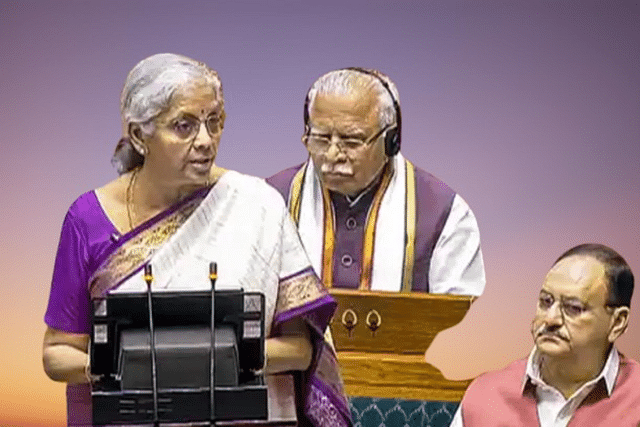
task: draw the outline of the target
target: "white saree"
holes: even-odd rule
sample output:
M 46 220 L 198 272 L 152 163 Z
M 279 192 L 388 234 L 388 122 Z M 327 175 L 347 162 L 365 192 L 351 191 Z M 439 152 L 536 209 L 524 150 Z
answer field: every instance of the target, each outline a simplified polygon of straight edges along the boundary
M 148 262 L 153 268 L 152 291 L 208 290 L 212 287 L 209 278 L 209 262 L 216 262 L 218 275 L 215 288 L 223 290 L 242 288 L 247 291 L 256 291 L 264 293 L 266 302 L 266 324 L 268 336 L 273 319 L 280 279 L 293 275 L 309 267 L 309 261 L 301 245 L 294 226 L 288 219 L 288 213 L 278 193 L 260 179 L 230 171 L 223 175 L 187 221 L 152 255 Z M 143 271 L 140 270 L 111 292 L 142 292 L 146 290 Z
M 168 212 L 164 217 L 130 237 L 93 276 L 90 285 L 92 298 L 98 298 L 105 293 L 146 292 L 143 265 L 150 264 L 153 268 L 152 292 L 211 289 L 208 266 L 212 261 L 217 263 L 216 289 L 240 289 L 264 293 L 265 297 L 265 324 L 267 337 L 277 332 L 277 326 L 290 319 L 302 316 L 316 333 L 315 354 L 311 370 L 326 368 L 336 373 L 322 376 L 333 379 L 329 384 L 315 382 L 315 372 L 306 372 L 309 387 L 306 394 L 312 398 L 306 402 L 304 411 L 316 426 L 326 421 L 348 426 L 348 409 L 335 363 L 335 355 L 320 342 L 335 304 L 315 275 L 287 209 L 278 193 L 263 180 L 228 170 L 201 200 L 183 203 L 182 214 L 179 209 Z M 296 417 L 295 395 L 291 375 L 267 376 L 270 420 L 289 420 Z M 318 389 L 324 397 L 323 405 L 318 405 Z

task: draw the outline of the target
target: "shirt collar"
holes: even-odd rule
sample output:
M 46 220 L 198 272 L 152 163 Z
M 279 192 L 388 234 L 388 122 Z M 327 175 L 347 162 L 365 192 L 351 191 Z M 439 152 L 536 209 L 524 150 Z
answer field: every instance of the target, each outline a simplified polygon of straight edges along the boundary
M 372 193 L 374 189 L 377 189 L 381 181 L 382 173 L 372 181 L 368 186 L 355 196 L 343 195 L 349 206 L 352 207 L 356 204 L 366 195 Z
M 393 166 L 392 160 L 387 160 L 374 180 L 356 195 L 353 196 L 345 195 L 335 192 L 330 193 L 336 197 L 344 199 L 349 207 L 352 208 L 357 204 L 363 199 L 373 199 L 373 195 L 380 185 L 382 181 L 382 178 L 385 173 L 387 169 Z
M 614 387 L 619 368 L 620 358 L 617 350 L 612 346 L 602 371 L 593 379 L 584 384 L 583 387 L 594 384 L 603 379 L 609 396 L 610 396 Z M 526 385 L 530 383 L 534 386 L 539 385 L 546 385 L 540 374 L 540 355 L 535 346 L 529 356 L 527 361 L 526 370 L 520 390 L 524 393 Z

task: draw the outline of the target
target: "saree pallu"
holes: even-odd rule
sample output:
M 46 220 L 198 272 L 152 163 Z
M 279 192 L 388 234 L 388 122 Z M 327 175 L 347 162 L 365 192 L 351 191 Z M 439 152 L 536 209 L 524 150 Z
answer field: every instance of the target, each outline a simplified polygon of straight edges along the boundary
M 260 179 L 230 171 L 225 173 L 213 187 L 195 193 L 174 207 L 123 236 L 118 246 L 104 260 L 88 282 L 92 299 L 101 298 L 107 293 L 130 292 L 144 292 L 147 286 L 142 271 L 147 263 L 153 266 L 152 292 L 210 289 L 208 267 L 210 262 L 216 262 L 218 267 L 217 289 L 240 289 L 262 292 L 265 296 L 265 324 L 268 337 L 278 336 L 282 325 L 291 320 L 302 319 L 310 331 L 314 351 L 310 367 L 304 372 L 295 373 L 296 405 L 299 425 L 328 426 L 351 426 L 351 420 L 338 369 L 335 353 L 329 341 L 324 340 L 324 334 L 336 306 L 313 271 L 287 210 L 278 193 Z

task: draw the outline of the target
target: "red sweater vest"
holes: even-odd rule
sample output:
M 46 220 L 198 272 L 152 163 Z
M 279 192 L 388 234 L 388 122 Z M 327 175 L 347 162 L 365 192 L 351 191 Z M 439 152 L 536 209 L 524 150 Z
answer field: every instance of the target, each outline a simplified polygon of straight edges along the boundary
M 461 403 L 464 427 L 539 427 L 535 389 L 527 387 L 523 393 L 521 388 L 526 369 L 527 359 L 521 359 L 501 370 L 483 374 L 470 384 Z M 612 394 L 608 396 L 605 388 L 599 383 L 580 405 L 569 422 L 567 427 L 640 427 L 640 364 L 621 355 L 618 374 Z

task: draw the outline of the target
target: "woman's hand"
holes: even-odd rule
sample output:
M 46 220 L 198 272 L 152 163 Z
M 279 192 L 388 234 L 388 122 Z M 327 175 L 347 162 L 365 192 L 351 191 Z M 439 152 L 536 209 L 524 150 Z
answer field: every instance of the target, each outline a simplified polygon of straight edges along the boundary
M 264 370 L 265 374 L 274 374 L 294 370 L 303 371 L 308 368 L 311 362 L 313 354 L 313 348 L 310 336 L 310 332 L 306 324 L 303 320 L 296 319 L 285 323 L 281 326 L 281 336 L 266 339 L 266 361 Z
M 43 343 L 43 364 L 45 372 L 52 380 L 57 381 L 71 383 L 84 383 L 88 382 L 86 371 L 88 360 L 89 334 L 77 334 L 65 332 L 48 327 L 45 333 Z

